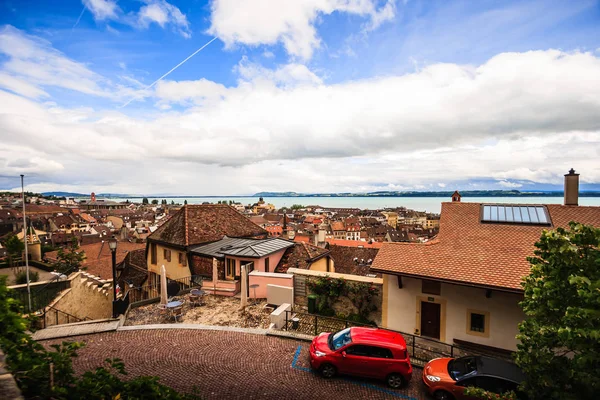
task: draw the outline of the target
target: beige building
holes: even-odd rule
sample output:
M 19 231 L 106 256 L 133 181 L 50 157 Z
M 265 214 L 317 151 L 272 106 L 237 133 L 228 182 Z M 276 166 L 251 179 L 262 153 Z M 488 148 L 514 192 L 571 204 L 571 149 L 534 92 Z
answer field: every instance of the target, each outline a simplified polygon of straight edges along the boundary
M 565 205 L 547 204 L 536 205 L 463 203 L 456 192 L 452 202 L 442 204 L 439 235 L 428 243 L 384 243 L 370 269 L 382 273 L 384 281 L 383 313 L 382 317 L 383 327 L 440 340 L 448 343 L 516 350 L 518 324 L 525 317 L 518 304 L 523 297 L 522 278 L 529 274 L 530 267 L 527 257 L 533 255 L 535 244 L 543 230 L 567 226 L 572 221 L 600 227 L 600 207 L 577 207 L 577 197 L 568 186 L 577 184 L 573 170 L 567 177 Z
M 398 214 L 399 213 L 386 211 L 381 213 L 384 215 L 385 215 L 386 219 L 388 225 L 393 227 L 395 230 L 398 224 Z

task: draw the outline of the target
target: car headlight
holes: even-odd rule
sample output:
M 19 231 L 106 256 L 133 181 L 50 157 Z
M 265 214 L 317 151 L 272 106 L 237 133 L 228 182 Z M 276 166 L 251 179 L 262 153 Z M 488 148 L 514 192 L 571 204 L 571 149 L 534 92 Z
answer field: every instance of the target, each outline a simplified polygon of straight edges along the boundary
M 322 352 L 318 350 L 317 351 L 316 349 L 315 354 L 318 357 L 322 357 L 326 355 L 326 353 L 324 352 Z
M 429 381 L 434 382 L 438 382 L 442 379 L 441 378 L 437 376 L 427 375 L 426 376 L 426 377 Z

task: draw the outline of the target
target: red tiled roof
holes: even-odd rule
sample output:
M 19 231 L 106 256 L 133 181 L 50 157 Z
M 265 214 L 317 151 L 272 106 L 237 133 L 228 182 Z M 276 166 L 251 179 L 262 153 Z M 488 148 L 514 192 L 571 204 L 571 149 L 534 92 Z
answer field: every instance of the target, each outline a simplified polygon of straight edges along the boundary
M 345 230 L 345 226 L 343 222 L 339 221 L 335 221 L 330 224 L 332 232 L 333 231 L 343 231 Z
M 337 239 L 327 239 L 326 241 L 331 245 L 352 247 L 374 248 L 378 249 L 382 247 L 383 243 L 379 242 L 374 242 L 370 243 L 366 241 L 351 240 Z
M 267 235 L 267 231 L 255 224 L 232 207 L 228 205 L 185 205 L 148 237 L 149 241 L 156 240 L 176 245 L 185 246 L 210 242 L 222 239 L 225 235 L 229 237 L 251 237 Z
M 103 279 L 112 279 L 112 255 L 107 242 L 102 242 L 80 246 L 79 251 L 83 251 L 86 256 L 82 266 L 87 272 L 93 275 L 99 276 Z M 146 248 L 146 244 L 142 243 L 119 242 L 116 251 L 116 260 L 117 264 L 121 263 L 129 252 L 135 250 L 141 250 Z M 51 261 L 56 259 L 58 252 L 55 251 L 46 253 L 45 257 Z
M 336 273 L 350 274 L 364 276 L 371 273 L 369 260 L 374 260 L 379 250 L 376 248 L 364 248 L 341 246 L 333 245 L 329 248 L 331 257 L 334 261 L 334 267 Z
M 329 254 L 329 250 L 325 249 L 303 242 L 297 242 L 294 246 L 287 249 L 274 271 L 278 273 L 286 273 L 289 268 L 309 269 L 313 261 Z
M 545 226 L 492 223 L 480 223 L 481 203 L 452 202 L 442 204 L 439 234 L 437 238 L 426 243 L 384 243 L 373 263 L 372 268 L 382 272 L 425 277 L 487 287 L 495 287 L 520 291 L 522 278 L 529 274 L 530 267 L 526 257 L 533 255 L 535 244 L 544 229 L 553 229 L 559 227 L 566 227 L 570 221 L 574 221 L 600 227 L 600 207 L 584 207 L 556 205 L 546 205 L 552 224 L 551 228 Z
M 301 242 L 310 243 L 311 239 L 309 236 L 303 235 L 295 235 L 294 240 L 294 242 Z

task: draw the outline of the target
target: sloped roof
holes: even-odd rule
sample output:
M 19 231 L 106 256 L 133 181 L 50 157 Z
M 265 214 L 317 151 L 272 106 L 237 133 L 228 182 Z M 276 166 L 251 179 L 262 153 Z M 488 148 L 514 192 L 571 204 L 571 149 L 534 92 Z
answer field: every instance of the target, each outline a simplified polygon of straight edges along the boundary
M 229 205 L 211 204 L 207 205 L 186 205 L 174 214 L 154 232 L 148 237 L 149 241 L 155 240 L 181 246 L 186 246 L 216 241 L 221 239 L 225 236 L 232 237 L 253 237 L 267 235 L 267 231 L 252 222 Z
M 375 273 L 370 271 L 371 262 L 375 259 L 379 249 L 375 248 L 363 248 L 331 245 L 329 248 L 331 256 L 335 264 L 335 272 L 338 273 L 366 276 L 368 274 Z
M 334 245 L 350 247 L 375 248 L 380 249 L 384 243 L 378 242 L 372 242 L 370 243 L 366 241 L 353 240 L 337 239 L 326 239 L 327 243 Z
M 239 257 L 260 258 L 285 249 L 294 246 L 293 242 L 279 238 L 259 239 L 245 239 L 224 237 L 223 239 L 212 243 L 191 247 L 190 251 L 193 253 L 206 256 L 221 258 L 226 255 L 230 256 Z
M 313 262 L 329 254 L 329 250 L 325 249 L 303 242 L 295 242 L 293 247 L 287 249 L 274 271 L 278 273 L 283 273 L 287 272 L 288 268 L 292 268 L 309 269 Z
M 600 223 L 600 207 L 565 206 L 561 205 L 546 205 L 552 223 L 551 227 L 536 225 L 522 225 L 502 223 L 480 223 L 482 203 L 451 202 L 442 204 L 439 234 L 437 238 L 426 243 L 384 243 L 373 263 L 372 270 L 403 275 L 425 277 L 459 283 L 518 291 L 522 290 L 520 283 L 523 277 L 529 274 L 530 268 L 527 257 L 533 255 L 536 243 L 544 229 L 554 229 L 558 227 L 567 227 L 570 220 L 598 227 Z

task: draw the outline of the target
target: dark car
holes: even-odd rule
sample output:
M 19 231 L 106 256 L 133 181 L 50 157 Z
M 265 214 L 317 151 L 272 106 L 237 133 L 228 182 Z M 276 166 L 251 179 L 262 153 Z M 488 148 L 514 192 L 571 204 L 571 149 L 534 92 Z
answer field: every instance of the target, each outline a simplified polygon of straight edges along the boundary
M 385 380 L 390 387 L 399 388 L 403 386 L 412 378 L 412 368 L 407 351 L 405 340 L 399 333 L 381 329 L 373 328 L 351 327 L 335 333 L 322 333 L 314 339 L 310 347 L 310 359 L 311 367 L 319 371 L 324 378 L 331 378 L 338 373 Z
M 518 386 L 524 379 L 524 375 L 517 365 L 503 360 L 482 356 L 471 356 L 459 358 L 440 358 L 432 360 L 424 366 L 422 378 L 424 383 L 427 387 L 429 392 L 437 400 L 472 400 L 464 394 L 466 387 L 477 387 L 495 393 L 500 394 L 510 391 L 515 391 L 520 399 L 524 396 L 518 392 Z

